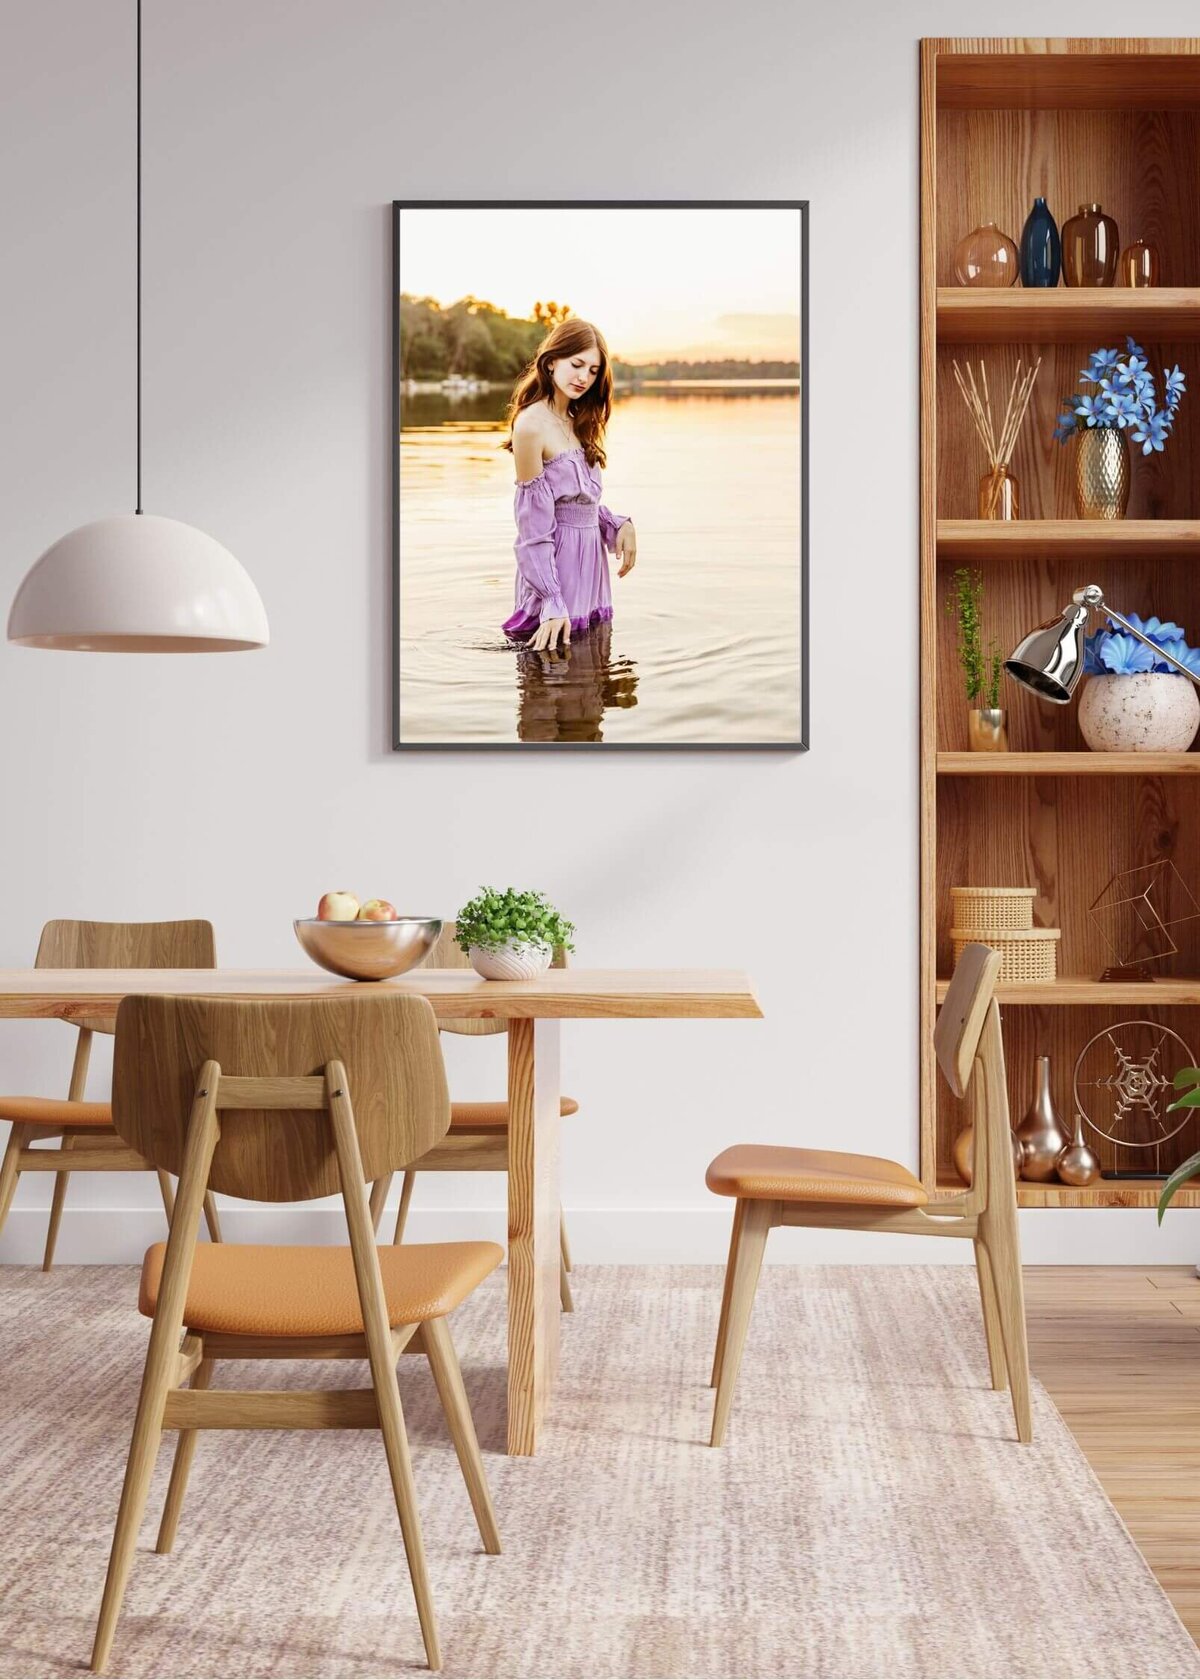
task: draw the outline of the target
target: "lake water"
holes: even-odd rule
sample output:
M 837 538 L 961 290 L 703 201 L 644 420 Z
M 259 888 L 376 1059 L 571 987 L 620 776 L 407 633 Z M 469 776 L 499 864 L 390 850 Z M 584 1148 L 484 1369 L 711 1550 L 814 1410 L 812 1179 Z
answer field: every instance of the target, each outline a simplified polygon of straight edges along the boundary
M 513 460 L 501 446 L 504 392 L 484 392 L 453 399 L 434 392 L 403 396 L 400 450 L 400 740 L 404 744 L 550 742 L 769 744 L 797 743 L 800 732 L 800 414 L 796 387 L 721 387 L 644 390 L 618 398 L 608 429 L 603 502 L 637 524 L 638 562 L 623 580 L 611 560 L 614 621 L 576 638 L 565 655 L 536 654 L 509 644 L 499 627 L 513 609 Z

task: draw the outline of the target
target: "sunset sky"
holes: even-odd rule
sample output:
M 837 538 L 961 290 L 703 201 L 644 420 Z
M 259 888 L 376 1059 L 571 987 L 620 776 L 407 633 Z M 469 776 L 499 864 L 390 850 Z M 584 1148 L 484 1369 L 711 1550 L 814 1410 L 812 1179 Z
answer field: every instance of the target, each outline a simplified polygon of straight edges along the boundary
M 665 209 L 649 206 L 631 209 L 402 209 L 400 233 L 400 290 L 449 304 L 469 293 L 518 317 L 530 316 L 535 301 L 557 300 L 600 327 L 613 356 L 633 362 L 659 359 L 799 359 L 800 211 L 755 209 Z

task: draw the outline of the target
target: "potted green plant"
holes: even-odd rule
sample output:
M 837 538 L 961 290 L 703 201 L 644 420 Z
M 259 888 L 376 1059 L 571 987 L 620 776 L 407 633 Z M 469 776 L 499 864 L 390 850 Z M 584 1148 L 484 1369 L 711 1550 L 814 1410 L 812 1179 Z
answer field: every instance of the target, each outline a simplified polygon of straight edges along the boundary
M 485 979 L 509 980 L 534 978 L 547 970 L 558 947 L 573 950 L 574 925 L 563 917 L 540 892 L 485 888 L 457 912 L 456 942 L 476 971 Z
M 1181 1163 L 1164 1183 L 1158 1203 L 1157 1215 L 1160 1225 L 1167 1208 L 1177 1191 L 1183 1184 L 1200 1175 L 1200 1152 L 1196 1152 Z M 1200 1109 L 1200 1068 L 1186 1067 L 1174 1074 L 1173 1087 L 1184 1094 L 1168 1106 L 1168 1113 L 1183 1109 Z
M 969 747 L 974 751 L 1006 751 L 1008 747 L 1004 713 L 999 704 L 1000 681 L 1004 658 L 998 644 L 993 639 L 985 653 L 982 640 L 982 612 L 983 590 L 981 573 L 960 567 L 954 572 L 946 607 L 956 623 L 958 657 L 962 669 L 969 708 L 968 729 Z

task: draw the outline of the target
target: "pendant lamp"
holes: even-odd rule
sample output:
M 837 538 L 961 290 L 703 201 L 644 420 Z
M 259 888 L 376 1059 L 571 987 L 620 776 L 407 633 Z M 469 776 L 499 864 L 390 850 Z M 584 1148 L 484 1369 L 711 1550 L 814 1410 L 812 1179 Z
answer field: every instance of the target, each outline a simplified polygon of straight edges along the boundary
M 142 410 L 141 371 L 141 80 L 141 0 L 137 0 L 137 88 L 136 511 L 91 521 L 60 538 L 37 560 L 18 588 L 8 620 L 8 640 L 31 647 L 108 652 L 212 652 L 246 650 L 267 645 L 270 636 L 264 607 L 252 580 L 236 558 L 213 538 L 187 523 L 143 512 L 141 460 Z

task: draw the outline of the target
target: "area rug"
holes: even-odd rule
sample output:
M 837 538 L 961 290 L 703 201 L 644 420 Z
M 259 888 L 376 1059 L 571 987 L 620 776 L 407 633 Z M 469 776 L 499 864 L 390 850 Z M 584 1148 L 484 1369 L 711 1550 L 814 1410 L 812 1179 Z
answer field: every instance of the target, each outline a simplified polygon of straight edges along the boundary
M 1034 1444 L 1016 1444 L 1008 1397 L 990 1391 L 973 1271 L 954 1267 L 777 1268 L 765 1268 L 725 1448 L 710 1450 L 707 1375 L 721 1286 L 718 1268 L 592 1268 L 575 1274 L 576 1313 L 564 1320 L 561 1377 L 543 1446 L 532 1460 L 504 1457 L 504 1273 L 498 1273 L 453 1319 L 506 1548 L 501 1558 L 483 1555 L 425 1361 L 405 1357 L 399 1369 L 448 1676 L 538 1680 L 742 1677 L 965 1677 L 1200 1677 L 1200 1657 L 1043 1389 L 1034 1393 Z M 163 1559 L 151 1551 L 170 1462 L 163 1450 L 109 1670 L 120 1676 L 388 1677 L 422 1671 L 423 1657 L 381 1442 L 374 1432 L 203 1434 L 174 1553 Z M 61 1267 L 49 1276 L 17 1267 L 0 1270 L 0 1582 L 0 1674 L 77 1677 L 87 1666 L 145 1345 L 133 1269 Z M 359 1386 L 366 1368 L 356 1364 L 219 1366 L 226 1386 Z

